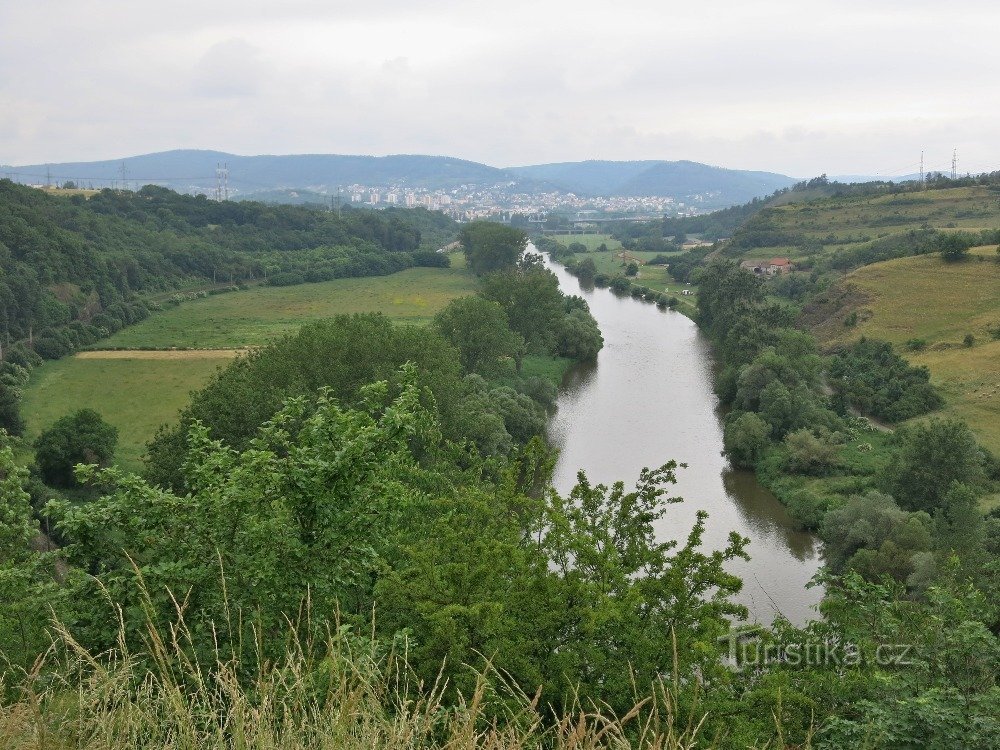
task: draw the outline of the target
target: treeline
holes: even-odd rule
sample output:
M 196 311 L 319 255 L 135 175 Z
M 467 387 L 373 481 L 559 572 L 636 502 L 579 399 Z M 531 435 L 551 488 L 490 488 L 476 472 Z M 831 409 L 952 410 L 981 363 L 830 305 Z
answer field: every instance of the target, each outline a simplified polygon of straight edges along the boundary
M 102 191 L 88 200 L 80 196 L 60 199 L 6 180 L 0 181 L 0 360 L 0 403 L 16 403 L 23 372 L 37 357 L 56 359 L 147 317 L 150 309 L 145 294 L 195 284 L 238 284 L 256 281 L 290 284 L 352 276 L 386 275 L 415 265 L 446 266 L 447 258 L 422 244 L 421 226 L 438 237 L 448 219 L 425 212 L 379 212 L 345 209 L 337 214 L 308 208 L 247 202 L 217 202 L 148 185 L 137 192 Z M 15 435 L 23 428 L 18 417 L 5 406 L 0 425 Z

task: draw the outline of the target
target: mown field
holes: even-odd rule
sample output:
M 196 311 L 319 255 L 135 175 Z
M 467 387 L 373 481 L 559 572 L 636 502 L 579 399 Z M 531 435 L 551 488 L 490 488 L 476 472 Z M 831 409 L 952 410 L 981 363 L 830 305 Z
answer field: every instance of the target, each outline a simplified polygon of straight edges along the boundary
M 1000 343 L 991 331 L 1000 329 L 1000 264 L 994 247 L 976 248 L 968 261 L 947 264 L 936 254 L 903 258 L 863 267 L 847 275 L 830 296 L 831 306 L 822 319 L 814 320 L 813 330 L 824 344 L 842 343 L 864 336 L 891 341 L 911 363 L 927 366 L 947 401 L 943 413 L 965 419 L 987 447 L 1000 454 Z M 911 351 L 906 344 L 915 339 L 922 340 L 923 350 Z M 843 322 L 856 312 L 859 321 L 853 328 Z M 963 343 L 969 333 L 975 340 L 970 348 Z
M 414 268 L 390 276 L 340 279 L 328 282 L 282 287 L 262 286 L 190 301 L 163 311 L 100 342 L 99 346 L 128 348 L 151 347 L 225 348 L 260 345 L 280 335 L 294 331 L 304 323 L 341 314 L 378 311 L 401 321 L 424 324 L 453 298 L 473 292 L 475 277 L 466 271 L 459 255 L 452 255 L 456 268 L 448 269 Z
M 34 371 L 22 403 L 22 411 L 27 423 L 26 438 L 32 442 L 41 431 L 66 414 L 84 407 L 95 409 L 119 430 L 118 464 L 128 469 L 138 469 L 144 445 L 160 425 L 171 420 L 187 404 L 190 392 L 202 386 L 218 368 L 231 360 L 232 354 L 218 353 L 213 357 L 188 357 L 148 359 L 137 351 L 132 358 L 95 359 L 74 357 L 48 362 Z M 183 356 L 189 352 L 170 353 Z
M 216 350 L 212 351 L 94 351 L 47 363 L 34 371 L 22 403 L 29 443 L 56 419 L 82 407 L 94 408 L 119 430 L 118 464 L 129 469 L 138 469 L 145 444 L 160 425 L 172 421 L 188 401 L 191 392 L 202 387 L 219 367 L 227 364 L 236 353 L 233 349 L 264 344 L 275 336 L 292 332 L 304 323 L 344 313 L 380 311 L 401 322 L 424 324 L 453 298 L 474 292 L 475 277 L 465 270 L 462 256 L 452 255 L 453 269 L 410 269 L 391 276 L 349 279 L 287 287 L 258 287 L 186 302 L 158 313 L 102 342 L 102 346 L 161 349 L 184 347 Z M 539 374 L 559 378 L 563 365 L 555 361 L 525 363 Z

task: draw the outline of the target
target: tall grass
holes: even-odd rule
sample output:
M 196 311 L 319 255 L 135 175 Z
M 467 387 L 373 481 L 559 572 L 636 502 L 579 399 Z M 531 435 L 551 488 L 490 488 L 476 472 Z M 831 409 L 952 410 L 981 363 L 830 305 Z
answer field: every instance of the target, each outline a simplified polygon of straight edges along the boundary
M 217 648 L 208 665 L 193 656 L 192 640 L 181 616 L 176 625 L 160 631 L 149 619 L 145 647 L 138 653 L 125 644 L 123 620 L 116 647 L 101 654 L 91 654 L 63 627 L 56 626 L 52 648 L 12 685 L 0 685 L 0 693 L 14 696 L 0 706 L 0 747 L 4 750 L 260 750 L 410 750 L 417 748 L 508 750 L 595 750 L 600 749 L 681 750 L 719 747 L 716 742 L 699 734 L 704 717 L 694 710 L 680 716 L 674 696 L 678 686 L 662 684 L 623 716 L 575 701 L 559 713 L 539 704 L 539 697 L 525 694 L 500 672 L 488 667 L 478 672 L 471 695 L 445 702 L 446 684 L 421 685 L 407 666 L 405 645 L 382 651 L 373 637 L 358 634 L 345 627 L 330 629 L 318 640 L 290 637 L 283 658 L 269 663 L 259 656 L 251 666 Z M 259 643 L 249 648 L 260 655 Z

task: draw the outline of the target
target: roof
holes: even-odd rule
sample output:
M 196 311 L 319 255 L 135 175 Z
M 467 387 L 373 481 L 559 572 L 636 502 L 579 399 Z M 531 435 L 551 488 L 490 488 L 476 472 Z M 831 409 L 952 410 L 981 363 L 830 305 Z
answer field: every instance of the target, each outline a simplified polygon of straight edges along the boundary
M 773 258 L 769 263 L 770 265 L 775 266 L 783 266 L 790 265 L 790 262 L 788 258 Z

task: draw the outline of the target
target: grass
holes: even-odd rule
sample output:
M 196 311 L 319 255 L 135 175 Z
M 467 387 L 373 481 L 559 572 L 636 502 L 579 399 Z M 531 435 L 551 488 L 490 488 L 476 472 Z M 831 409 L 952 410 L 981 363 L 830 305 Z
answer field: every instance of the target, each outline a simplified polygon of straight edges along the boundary
M 584 244 L 590 252 L 594 252 L 601 244 L 605 244 L 612 252 L 620 250 L 622 246 L 620 241 L 606 234 L 593 233 L 591 234 L 553 234 L 548 236 L 567 246 L 573 242 Z
M 995 250 L 990 247 L 976 249 L 971 259 L 958 263 L 946 263 L 936 254 L 903 258 L 863 267 L 846 276 L 839 285 L 846 304 L 831 309 L 825 319 L 813 327 L 825 344 L 843 343 L 864 336 L 890 341 L 912 363 L 930 368 L 932 382 L 940 388 L 947 402 L 942 414 L 964 419 L 990 450 L 1000 453 L 1000 340 L 993 339 L 990 329 L 1000 328 L 1000 263 L 994 262 Z M 923 351 L 908 351 L 905 343 L 912 339 L 923 339 L 927 345 Z M 858 312 L 859 323 L 853 328 L 846 327 L 842 321 L 852 312 Z M 962 345 L 965 334 L 972 334 L 977 342 L 971 348 Z
M 129 470 L 138 470 L 145 445 L 160 425 L 173 419 L 188 402 L 190 392 L 203 386 L 218 368 L 228 363 L 231 357 L 223 355 L 215 358 L 188 358 L 177 360 L 149 359 L 84 359 L 73 357 L 45 363 L 34 371 L 22 403 L 22 412 L 27 422 L 26 439 L 31 442 L 58 418 L 82 407 L 93 408 L 120 431 L 116 463 Z
M 405 648 L 383 654 L 375 640 L 338 628 L 325 637 L 304 641 L 292 630 L 284 656 L 272 661 L 239 659 L 224 647 L 215 660 L 192 659 L 189 630 L 182 618 L 170 628 L 147 622 L 147 654 L 130 652 L 123 632 L 112 651 L 92 655 L 62 626 L 55 627 L 53 650 L 17 686 L 13 672 L 9 677 L 10 699 L 0 701 L 0 746 L 6 750 L 279 750 L 354 750 L 422 748 L 433 750 L 680 750 L 720 748 L 723 743 L 701 731 L 705 710 L 697 699 L 682 708 L 676 697 L 677 686 L 666 681 L 653 685 L 649 693 L 636 695 L 636 706 L 618 718 L 608 708 L 570 699 L 556 714 L 489 665 L 473 673 L 474 685 L 462 700 L 446 699 L 447 684 L 424 685 L 407 665 Z M 780 743 L 780 724 L 774 730 Z
M 415 268 L 388 276 L 341 279 L 320 283 L 281 287 L 262 286 L 190 301 L 155 314 L 137 325 L 129 327 L 101 342 L 101 346 L 132 348 L 151 347 L 227 348 L 260 345 L 283 334 L 294 332 L 304 323 L 340 314 L 377 311 L 403 322 L 423 324 L 455 297 L 473 293 L 475 286 L 475 277 L 460 267 L 449 269 Z
M 22 413 L 27 423 L 26 445 L 57 419 L 81 407 L 93 408 L 120 431 L 116 463 L 126 469 L 139 470 L 145 445 L 160 425 L 171 422 L 189 402 L 190 393 L 203 387 L 214 372 L 234 356 L 233 348 L 261 345 L 281 334 L 295 332 L 303 323 L 344 313 L 380 311 L 399 321 L 424 324 L 453 298 L 474 292 L 476 278 L 465 270 L 463 257 L 454 255 L 452 269 L 412 269 L 390 276 L 346 279 L 288 287 L 260 287 L 193 300 L 151 315 L 148 319 L 101 342 L 101 346 L 166 349 L 176 347 L 230 350 L 206 352 L 83 352 L 74 357 L 47 363 L 33 372 L 22 403 Z M 561 365 L 556 361 L 532 365 L 540 369 L 558 369 Z M 561 379 L 561 373 L 533 373 Z

